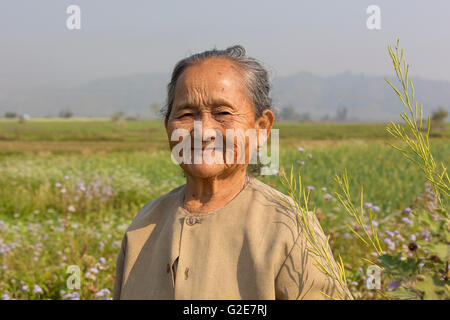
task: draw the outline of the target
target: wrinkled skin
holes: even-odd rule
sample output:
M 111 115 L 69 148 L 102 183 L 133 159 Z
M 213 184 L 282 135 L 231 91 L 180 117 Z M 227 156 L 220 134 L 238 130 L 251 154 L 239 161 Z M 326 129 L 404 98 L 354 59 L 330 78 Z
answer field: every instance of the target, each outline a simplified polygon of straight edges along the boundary
M 243 139 L 238 146 L 239 139 L 234 139 L 234 151 L 235 155 L 233 163 L 227 163 L 225 155 L 227 150 L 204 150 L 215 138 L 205 134 L 207 129 L 215 130 L 220 133 L 223 139 L 223 146 L 226 147 L 226 129 L 241 129 L 244 133 L 247 129 L 254 128 L 258 134 L 258 129 L 266 129 L 269 136 L 274 120 L 274 114 L 269 110 L 265 110 L 260 118 L 255 119 L 254 108 L 244 85 L 244 74 L 242 69 L 231 60 L 224 58 L 209 58 L 203 62 L 187 67 L 177 80 L 172 110 L 165 124 L 171 150 L 179 141 L 171 141 L 172 132 L 177 129 L 184 129 L 191 133 L 191 146 L 194 148 L 194 121 L 201 121 L 202 131 L 203 149 L 192 149 L 191 156 L 191 164 L 180 164 L 186 175 L 186 190 L 184 207 L 189 211 L 199 213 L 205 213 L 222 207 L 231 200 L 243 187 L 245 180 L 245 173 L 251 155 L 257 145 L 249 145 L 249 139 Z M 223 158 L 223 163 L 208 163 L 204 162 L 197 164 L 193 163 L 195 153 L 201 156 L 202 152 L 209 152 L 213 156 Z M 237 148 L 245 145 L 245 163 L 237 164 Z M 266 141 L 258 141 L 261 146 Z

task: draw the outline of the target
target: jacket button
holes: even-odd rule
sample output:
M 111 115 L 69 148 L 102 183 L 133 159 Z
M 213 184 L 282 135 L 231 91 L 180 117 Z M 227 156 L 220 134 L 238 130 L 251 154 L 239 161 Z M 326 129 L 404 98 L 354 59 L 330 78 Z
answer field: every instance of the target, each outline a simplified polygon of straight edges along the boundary
M 197 223 L 197 219 L 194 217 L 190 216 L 186 218 L 186 224 L 190 226 L 192 226 Z

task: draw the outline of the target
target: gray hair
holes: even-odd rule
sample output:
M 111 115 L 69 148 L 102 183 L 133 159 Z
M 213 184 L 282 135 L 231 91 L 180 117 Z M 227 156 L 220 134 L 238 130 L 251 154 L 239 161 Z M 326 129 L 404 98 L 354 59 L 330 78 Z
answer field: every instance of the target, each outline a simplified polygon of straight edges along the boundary
M 176 82 L 181 74 L 187 67 L 205 60 L 209 58 L 220 57 L 227 58 L 233 61 L 242 68 L 246 76 L 245 82 L 247 91 L 254 108 L 256 118 L 261 117 L 264 110 L 271 109 L 272 101 L 269 94 L 271 88 L 268 77 L 268 73 L 261 63 L 255 59 L 247 56 L 244 48 L 240 45 L 236 45 L 223 50 L 214 49 L 195 54 L 183 59 L 176 64 L 172 73 L 171 80 L 167 87 L 167 99 L 166 104 L 161 111 L 166 122 L 169 117 L 174 99 Z

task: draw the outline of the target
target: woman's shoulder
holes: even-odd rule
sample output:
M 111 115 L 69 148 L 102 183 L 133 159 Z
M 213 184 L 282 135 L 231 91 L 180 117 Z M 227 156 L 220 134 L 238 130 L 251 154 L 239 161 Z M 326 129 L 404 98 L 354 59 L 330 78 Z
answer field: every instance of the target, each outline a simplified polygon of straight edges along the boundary
M 295 205 L 295 203 L 291 197 L 279 191 L 273 187 L 253 177 L 251 180 L 251 196 L 249 200 L 252 208 L 252 215 L 257 215 L 258 220 L 278 225 L 282 224 L 291 228 L 289 229 L 298 229 L 297 212 Z
M 171 211 L 176 211 L 183 198 L 183 193 L 185 185 L 180 186 L 175 188 L 169 192 L 158 197 L 144 204 L 138 212 L 134 218 L 127 231 L 137 229 L 145 226 L 151 223 L 155 223 L 164 216 L 169 216 Z
M 279 197 L 287 198 L 291 198 L 285 194 L 284 194 L 273 187 L 271 185 L 267 184 L 260 180 L 255 177 L 250 177 L 250 180 L 255 189 L 256 189 L 266 195 L 271 197 L 275 195 Z
M 286 211 L 294 212 L 295 204 L 291 197 L 279 191 L 273 187 L 261 181 L 254 177 L 250 179 L 253 192 L 253 196 L 257 198 L 261 201 L 263 201 L 266 206 L 268 205 L 277 209 L 288 210 Z

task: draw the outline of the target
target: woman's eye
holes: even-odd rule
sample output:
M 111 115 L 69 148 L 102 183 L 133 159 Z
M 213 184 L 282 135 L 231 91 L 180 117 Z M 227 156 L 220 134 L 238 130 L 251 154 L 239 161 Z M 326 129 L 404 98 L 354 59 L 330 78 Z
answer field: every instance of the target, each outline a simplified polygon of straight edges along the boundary
M 230 113 L 225 111 L 224 112 L 220 112 L 216 114 L 220 116 L 225 116 L 230 115 Z

